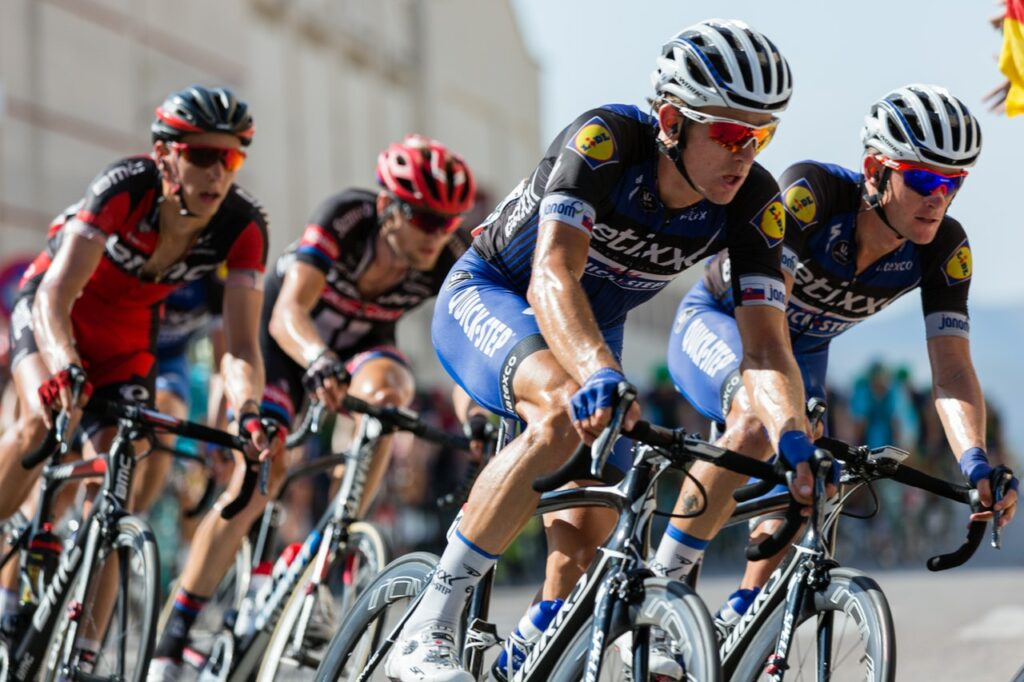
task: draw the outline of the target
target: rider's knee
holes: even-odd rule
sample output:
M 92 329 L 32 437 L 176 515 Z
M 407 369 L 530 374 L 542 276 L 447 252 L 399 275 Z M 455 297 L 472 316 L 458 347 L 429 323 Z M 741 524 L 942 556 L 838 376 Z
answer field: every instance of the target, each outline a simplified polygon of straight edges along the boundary
M 566 412 L 564 408 L 558 409 L 551 409 L 543 411 L 535 418 L 530 421 L 523 432 L 523 436 L 527 439 L 530 445 L 528 452 L 544 452 L 547 457 L 554 455 L 563 454 L 567 457 L 574 449 L 579 441 Z
M 33 412 L 22 415 L 15 424 L 14 430 L 17 435 L 19 443 L 19 449 L 22 453 L 27 452 L 37 447 L 42 444 L 47 435 L 48 430 L 43 421 L 41 414 Z
M 768 435 L 760 419 L 753 412 L 741 411 L 731 416 L 725 435 L 728 445 L 731 449 L 753 455 L 768 451 L 770 447 Z

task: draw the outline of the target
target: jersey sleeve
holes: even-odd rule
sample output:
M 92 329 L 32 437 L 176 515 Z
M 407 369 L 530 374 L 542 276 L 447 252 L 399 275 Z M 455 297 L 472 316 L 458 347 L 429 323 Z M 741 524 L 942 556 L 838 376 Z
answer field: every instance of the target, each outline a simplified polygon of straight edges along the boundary
M 781 194 L 787 217 L 787 224 L 782 247 L 782 271 L 793 276 L 808 237 L 819 223 L 827 219 L 822 214 L 822 207 L 834 205 L 834 197 L 835 181 L 821 165 L 807 162 L 801 162 L 788 167 L 779 178 Z
M 72 219 L 68 220 L 64 228 L 69 233 L 77 234 L 90 239 L 104 239 L 126 224 L 133 209 L 134 196 L 138 194 L 139 178 L 149 172 L 155 172 L 152 160 L 135 157 L 121 160 L 109 166 L 92 180 Z
M 626 161 L 623 157 L 624 149 L 638 149 L 638 122 L 606 109 L 595 109 L 582 114 L 555 139 L 547 154 L 555 159 L 545 185 L 540 205 L 538 219 L 540 223 L 553 219 L 590 234 L 600 209 L 622 176 Z
M 924 249 L 922 264 L 921 297 L 927 337 L 950 336 L 969 337 L 968 293 L 973 267 L 971 248 L 965 232 L 959 222 L 947 216 L 943 221 L 936 239 Z
M 313 213 L 304 229 L 295 251 L 295 259 L 313 266 L 326 274 L 341 256 L 343 239 L 355 225 L 368 217 L 368 213 L 376 210 L 364 200 L 353 201 L 343 193 L 331 197 L 319 205 Z
M 253 204 L 247 215 L 243 214 L 242 220 L 248 220 L 244 228 L 240 231 L 229 249 L 225 262 L 227 270 L 224 286 L 262 289 L 269 244 L 267 220 L 261 208 Z
M 786 231 L 786 217 L 776 181 L 766 169 L 755 163 L 743 185 L 733 200 L 726 208 L 726 241 L 730 259 L 732 288 L 736 305 L 753 306 L 764 305 L 785 311 L 786 301 L 780 262 L 782 242 Z

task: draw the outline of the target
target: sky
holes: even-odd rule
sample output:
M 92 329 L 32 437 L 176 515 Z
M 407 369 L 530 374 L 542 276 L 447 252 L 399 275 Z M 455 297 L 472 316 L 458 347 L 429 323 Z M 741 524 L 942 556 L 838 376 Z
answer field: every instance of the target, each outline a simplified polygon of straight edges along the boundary
M 970 107 L 982 125 L 984 145 L 980 160 L 949 212 L 963 223 L 971 241 L 975 272 L 972 280 L 971 303 L 1001 305 L 1016 302 L 1024 295 L 1024 277 L 1008 277 L 1020 270 L 1024 244 L 1020 206 L 1021 154 L 1024 150 L 1024 116 L 1012 120 L 989 113 L 981 98 L 1001 81 L 995 59 L 1001 44 L 1000 34 L 989 25 L 988 18 L 999 11 L 995 3 L 951 0 L 863 0 L 853 3 L 789 0 L 773 3 L 731 0 L 631 0 L 513 0 L 525 41 L 541 70 L 541 127 L 544 146 L 583 110 L 609 102 L 642 104 L 652 92 L 649 77 L 662 44 L 686 26 L 711 17 L 742 19 L 772 39 L 789 61 L 794 77 L 794 94 L 776 137 L 758 160 L 777 176 L 789 164 L 808 158 L 858 168 L 861 156 L 860 127 L 871 104 L 891 90 L 914 81 L 943 85 Z

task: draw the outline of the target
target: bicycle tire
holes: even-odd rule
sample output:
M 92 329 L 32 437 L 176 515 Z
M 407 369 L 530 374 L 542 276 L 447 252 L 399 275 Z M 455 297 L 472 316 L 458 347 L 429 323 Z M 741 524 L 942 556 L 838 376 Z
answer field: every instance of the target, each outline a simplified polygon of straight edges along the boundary
M 272 682 L 282 675 L 291 680 L 312 678 L 330 642 L 330 638 L 325 639 L 319 636 L 322 631 L 336 633 L 346 614 L 367 585 L 390 562 L 391 554 L 389 546 L 380 530 L 373 523 L 357 522 L 349 525 L 349 538 L 345 551 L 340 553 L 328 568 L 323 580 L 316 591 L 310 590 L 316 564 L 315 560 L 307 566 L 291 594 L 274 629 L 257 676 L 257 682 Z M 320 632 L 311 632 L 309 612 L 319 608 L 320 622 L 315 625 Z M 304 613 L 306 622 L 302 632 L 295 632 Z M 350 563 L 350 559 L 361 556 L 363 560 Z
M 73 609 L 75 586 L 87 574 L 91 582 L 102 576 L 102 564 L 117 551 L 120 569 L 114 608 L 90 679 L 105 679 L 144 682 L 155 645 L 159 597 L 159 561 L 156 541 L 147 524 L 138 517 L 127 515 L 118 519 L 111 545 L 99 547 L 94 567 L 81 566 L 69 587 L 45 655 L 42 677 L 46 681 L 57 680 L 64 666 L 70 665 L 73 645 L 71 614 L 75 612 L 87 618 L 93 610 L 87 604 Z M 122 676 L 117 673 L 118 659 L 122 656 L 135 662 L 134 668 Z M 123 607 L 125 616 L 132 610 L 137 618 L 130 626 L 119 625 L 119 613 Z M 74 626 L 81 629 L 84 620 Z M 87 526 L 82 532 L 90 532 Z
M 644 580 L 644 601 L 635 611 L 633 627 L 657 627 L 664 631 L 670 642 L 678 642 L 687 682 L 719 682 L 723 680 L 714 627 L 706 606 L 693 590 L 683 583 L 660 577 L 652 577 Z M 582 679 L 591 645 L 593 619 L 589 617 L 556 665 L 549 678 L 553 682 L 577 682 Z M 616 641 L 623 633 L 612 630 L 609 635 L 601 671 L 597 679 L 603 682 L 632 679 L 631 672 L 626 672 Z M 624 654 L 631 657 L 631 651 Z
M 873 579 L 855 569 L 837 568 L 830 571 L 830 583 L 824 591 L 815 593 L 794 627 L 788 662 L 786 680 L 817 679 L 817 644 L 812 634 L 809 648 L 800 639 L 799 626 L 825 613 L 842 614 L 851 618 L 863 651 L 858 647 L 849 650 L 859 656 L 852 669 L 844 667 L 851 654 L 845 653 L 844 640 L 849 638 L 845 629 L 837 634 L 835 628 L 838 622 L 833 619 L 833 670 L 830 679 L 839 680 L 853 679 L 871 682 L 891 682 L 895 680 L 896 662 L 895 637 L 892 616 L 886 599 L 881 589 Z M 780 633 L 785 609 L 785 602 L 781 602 L 773 611 L 741 655 L 730 677 L 733 682 L 749 682 L 761 680 L 766 659 L 773 651 Z M 801 653 L 805 647 L 810 649 L 809 656 Z
M 425 552 L 416 552 L 402 557 L 389 564 L 364 591 L 354 604 L 342 626 L 333 638 L 316 673 L 316 681 L 346 680 L 351 673 L 346 667 L 362 669 L 370 653 L 376 649 L 380 639 L 389 633 L 386 622 L 389 615 L 403 615 L 410 602 L 424 589 L 439 561 L 438 556 Z M 385 680 L 383 661 L 376 669 L 372 680 Z M 394 606 L 401 608 L 401 614 L 391 611 Z

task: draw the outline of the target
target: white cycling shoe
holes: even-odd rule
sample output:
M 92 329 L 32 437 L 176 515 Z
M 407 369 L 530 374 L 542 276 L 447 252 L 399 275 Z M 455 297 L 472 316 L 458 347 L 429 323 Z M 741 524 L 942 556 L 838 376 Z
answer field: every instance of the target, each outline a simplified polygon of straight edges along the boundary
M 150 663 L 148 673 L 146 678 L 146 682 L 176 682 L 182 677 L 182 664 L 169 658 L 153 658 Z
M 661 679 L 674 680 L 683 680 L 683 669 L 679 662 L 673 656 L 662 631 L 652 627 L 650 636 L 651 642 L 648 652 L 648 674 Z M 632 632 L 627 632 L 618 638 L 615 643 L 619 650 L 623 665 L 628 674 L 628 679 L 632 679 L 633 649 L 633 637 Z
M 399 639 L 385 661 L 385 675 L 394 682 L 474 682 L 473 676 L 462 668 L 456 648 L 454 629 L 448 624 L 436 621 L 425 624 L 416 631 Z

